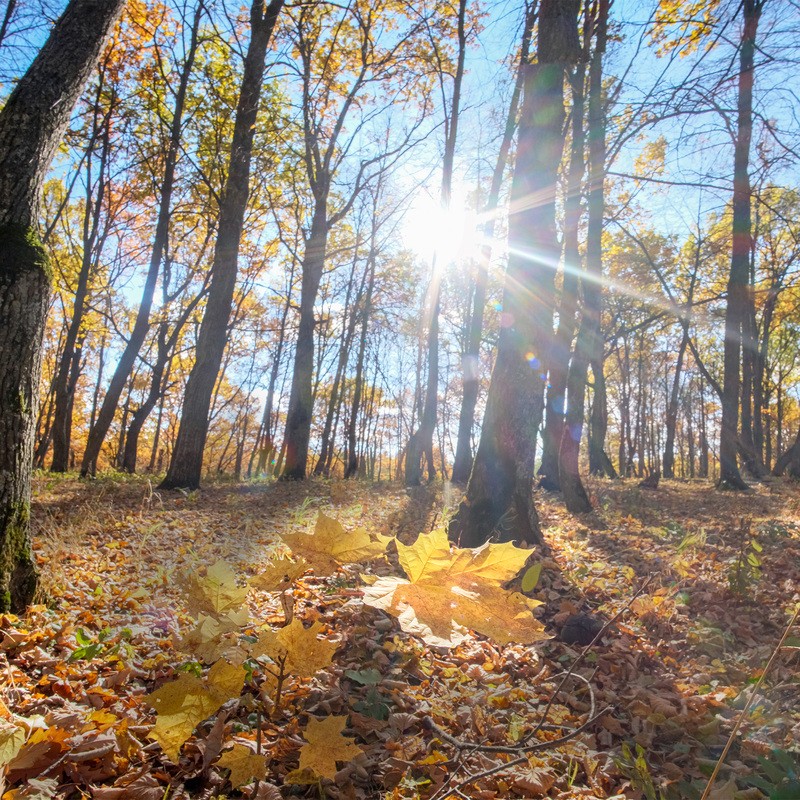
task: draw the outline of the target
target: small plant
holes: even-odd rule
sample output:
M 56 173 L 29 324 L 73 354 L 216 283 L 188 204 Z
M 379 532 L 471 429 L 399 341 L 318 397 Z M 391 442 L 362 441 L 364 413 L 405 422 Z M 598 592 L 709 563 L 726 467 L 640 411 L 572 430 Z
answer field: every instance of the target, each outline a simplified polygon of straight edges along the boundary
M 90 636 L 84 629 L 79 627 L 75 631 L 75 639 L 78 646 L 69 656 L 69 661 L 90 660 L 100 656 L 111 655 L 119 655 L 123 657 L 131 657 L 133 652 L 130 643 L 133 634 L 129 628 L 122 629 L 115 635 L 110 628 L 105 628 L 99 631 L 95 637 Z
M 677 546 L 677 553 L 680 554 L 687 550 L 702 547 L 706 544 L 707 535 L 704 529 L 700 529 L 699 531 L 693 533 L 689 532 L 684 534 L 680 542 Z M 675 532 L 678 533 L 677 529 Z
M 760 555 L 763 549 L 759 543 L 750 533 L 750 522 L 742 519 L 738 533 L 739 547 L 737 554 L 728 572 L 729 585 L 732 591 L 741 596 L 748 594 L 751 588 L 760 581 L 762 575 Z
M 770 800 L 796 800 L 800 795 L 800 755 L 786 750 L 774 749 L 768 757 L 762 756 L 758 757 L 760 769 L 758 774 L 746 777 L 744 781 L 748 784 L 762 790 Z
M 615 763 L 622 774 L 628 779 L 632 788 L 642 793 L 646 800 L 666 800 L 666 796 L 655 786 L 645 754 L 645 750 L 640 744 L 636 744 L 634 755 L 630 747 L 626 742 L 622 747 L 622 757 L 615 759 Z

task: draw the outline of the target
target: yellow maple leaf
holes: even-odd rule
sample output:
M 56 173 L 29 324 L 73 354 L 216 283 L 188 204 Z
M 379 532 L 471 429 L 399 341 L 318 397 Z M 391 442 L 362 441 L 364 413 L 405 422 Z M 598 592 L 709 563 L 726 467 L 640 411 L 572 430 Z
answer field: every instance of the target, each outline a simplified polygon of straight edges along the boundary
M 0 719 L 0 771 L 2 771 L 17 755 L 25 743 L 27 736 L 25 729 L 21 726 L 15 724 L 4 719 Z
M 295 561 L 285 556 L 281 557 L 270 561 L 260 573 L 249 580 L 249 585 L 256 589 L 271 592 L 286 588 L 309 569 L 309 564 L 304 558 L 298 557 Z
M 516 592 L 505 591 L 500 585 L 515 575 L 525 564 L 531 553 L 510 543 L 488 544 L 476 550 L 457 548 L 451 549 L 444 529 L 419 536 L 413 545 L 397 544 L 400 563 L 409 578 L 382 578 L 364 590 L 364 603 L 384 610 L 398 618 L 403 629 L 420 636 L 429 644 L 454 646 L 465 637 L 457 628 L 470 629 L 492 638 L 500 644 L 513 642 L 530 643 L 547 638 L 542 625 L 529 612 L 540 603 Z
M 208 613 L 219 615 L 238 611 L 244 603 L 248 593 L 248 587 L 239 587 L 236 582 L 236 575 L 231 565 L 221 560 L 206 569 L 205 575 L 192 574 L 188 580 L 186 586 L 187 599 L 193 612 L 202 611 Z
M 336 773 L 336 762 L 348 762 L 364 751 L 348 738 L 341 735 L 347 720 L 346 716 L 331 716 L 322 720 L 310 719 L 304 734 L 307 744 L 300 749 L 299 771 L 311 770 L 319 776 L 333 779 Z
M 318 575 L 334 573 L 341 565 L 378 557 L 384 553 L 386 545 L 381 540 L 375 541 L 362 527 L 347 532 L 338 521 L 320 512 L 313 535 L 301 533 L 285 534 L 282 538 L 295 557 L 305 559 Z
M 518 547 L 511 542 L 494 544 L 488 543 L 475 550 L 460 548 L 454 548 L 453 559 L 449 572 L 457 574 L 468 575 L 474 575 L 488 581 L 495 581 L 499 584 L 504 583 L 516 576 L 532 555 L 532 550 Z
M 206 663 L 211 664 L 221 658 L 234 644 L 230 640 L 223 638 L 228 634 L 241 629 L 240 613 L 213 616 L 200 612 L 197 618 L 197 625 L 190 631 L 176 642 L 176 647 L 185 652 L 197 656 Z
M 401 566 L 411 582 L 416 582 L 424 579 L 435 573 L 449 570 L 451 563 L 450 545 L 446 532 L 442 529 L 437 529 L 428 534 L 420 534 L 413 545 L 405 545 L 398 541 L 397 545 L 399 560 Z
M 224 702 L 239 695 L 245 680 L 245 671 L 242 666 L 229 664 L 223 659 L 214 664 L 205 680 L 186 673 L 180 675 L 176 680 L 166 684 L 144 698 L 157 711 L 157 721 L 149 736 L 157 742 L 170 760 L 177 764 L 181 747 L 199 724 L 218 710 Z
M 316 622 L 307 630 L 299 619 L 294 619 L 291 624 L 282 628 L 278 632 L 268 631 L 262 632 L 257 642 L 252 646 L 251 654 L 254 658 L 265 654 L 275 661 L 285 658 L 284 671 L 296 677 L 311 677 L 317 672 L 330 664 L 338 645 L 317 637 L 322 629 L 321 623 Z
M 236 789 L 255 780 L 263 780 L 266 775 L 266 762 L 264 756 L 255 754 L 248 746 L 236 743 L 232 749 L 223 752 L 216 765 L 230 770 L 229 780 L 233 788 Z

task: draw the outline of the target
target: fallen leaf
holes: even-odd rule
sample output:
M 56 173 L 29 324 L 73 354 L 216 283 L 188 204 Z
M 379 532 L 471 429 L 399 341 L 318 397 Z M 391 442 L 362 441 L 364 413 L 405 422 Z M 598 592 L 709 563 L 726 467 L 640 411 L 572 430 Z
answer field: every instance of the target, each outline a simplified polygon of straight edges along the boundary
M 310 719 L 303 735 L 308 743 L 300 749 L 299 771 L 309 770 L 321 777 L 333 778 L 337 771 L 336 762 L 349 762 L 363 751 L 348 738 L 341 735 L 347 720 L 346 716 L 331 716 L 322 720 Z
M 232 749 L 223 752 L 216 765 L 230 770 L 229 780 L 233 788 L 236 789 L 255 780 L 263 780 L 266 775 L 266 761 L 264 756 L 255 754 L 248 746 L 236 743 Z

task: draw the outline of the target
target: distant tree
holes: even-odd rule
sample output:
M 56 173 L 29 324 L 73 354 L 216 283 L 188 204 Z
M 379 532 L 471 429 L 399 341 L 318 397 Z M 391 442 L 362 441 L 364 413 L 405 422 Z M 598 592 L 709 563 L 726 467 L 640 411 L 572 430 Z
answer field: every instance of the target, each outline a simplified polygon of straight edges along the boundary
M 32 600 L 38 582 L 32 557 L 29 522 L 30 506 L 30 479 L 37 414 L 42 340 L 50 288 L 50 271 L 47 255 L 38 237 L 37 226 L 43 181 L 74 106 L 98 58 L 101 46 L 122 8 L 123 0 L 71 0 L 49 37 L 0 112 L 0 316 L 0 610 L 21 610 Z
M 422 458 L 426 458 L 429 481 L 434 479 L 436 471 L 433 458 L 433 437 L 436 426 L 439 385 L 439 334 L 442 282 L 442 265 L 437 266 L 437 260 L 442 256 L 434 251 L 431 272 L 431 280 L 426 294 L 424 306 L 424 319 L 427 326 L 427 378 L 425 386 L 424 401 L 418 428 L 410 435 L 405 458 L 405 485 L 419 485 L 422 474 Z M 449 102 L 443 101 L 445 137 L 440 194 L 440 205 L 445 215 L 451 204 L 454 162 L 457 142 L 468 32 L 466 14 L 468 0 L 458 0 L 456 15 L 457 46 L 455 71 L 452 77 L 452 90 Z M 436 33 L 429 28 L 431 43 L 438 65 L 437 76 L 443 98 L 445 94 L 445 62 Z
M 167 254 L 173 190 L 175 183 L 177 159 L 180 150 L 188 85 L 197 52 L 200 23 L 205 12 L 202 0 L 196 6 L 190 27 L 189 39 L 183 64 L 179 66 L 178 81 L 168 132 L 162 180 L 158 193 L 159 206 L 149 263 L 141 298 L 132 331 L 118 361 L 94 424 L 91 428 L 81 464 L 81 476 L 94 474 L 98 457 L 108 430 L 112 422 L 121 396 L 150 328 L 150 315 L 163 260 Z
M 426 19 L 419 20 L 413 6 L 402 10 L 390 0 L 358 0 L 348 5 L 343 15 L 327 4 L 299 5 L 292 12 L 287 32 L 297 53 L 297 68 L 302 106 L 303 148 L 296 156 L 302 161 L 311 195 L 308 222 L 304 229 L 299 317 L 284 440 L 285 457 L 281 478 L 291 480 L 304 479 L 307 470 L 314 400 L 315 309 L 326 262 L 330 232 L 346 218 L 361 192 L 413 145 L 417 131 L 428 110 L 425 61 L 420 52 L 419 33 Z M 390 105 L 416 113 L 401 131 L 376 131 L 375 125 Z M 383 139 L 367 150 L 367 142 L 377 136 Z

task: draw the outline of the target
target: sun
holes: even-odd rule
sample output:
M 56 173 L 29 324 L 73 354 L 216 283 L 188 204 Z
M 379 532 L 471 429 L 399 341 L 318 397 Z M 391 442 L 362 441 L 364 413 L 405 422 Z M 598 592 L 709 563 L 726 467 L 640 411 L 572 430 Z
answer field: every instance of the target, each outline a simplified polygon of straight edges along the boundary
M 428 195 L 420 196 L 414 203 L 406 218 L 403 228 L 403 236 L 406 246 L 430 261 L 435 257 L 438 265 L 443 268 L 474 256 L 477 248 L 477 214 L 468 207 L 467 200 L 463 193 L 454 193 L 449 208 L 445 209 L 436 201 Z

